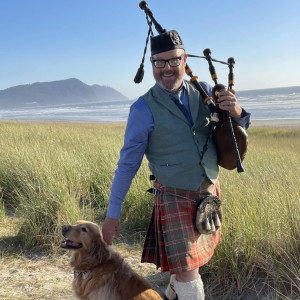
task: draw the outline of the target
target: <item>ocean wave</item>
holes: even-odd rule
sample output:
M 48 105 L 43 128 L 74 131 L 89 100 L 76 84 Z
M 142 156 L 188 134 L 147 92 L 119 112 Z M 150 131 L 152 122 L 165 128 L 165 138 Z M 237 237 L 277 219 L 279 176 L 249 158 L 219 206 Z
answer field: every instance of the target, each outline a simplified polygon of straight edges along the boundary
M 130 106 L 133 101 L 114 101 L 111 102 L 84 104 L 54 106 L 25 108 L 22 109 L 0 110 L 0 120 L 7 120 L 38 119 L 53 120 L 85 121 L 98 122 L 121 122 L 126 121 L 129 113 Z M 264 90 L 258 91 L 252 91 L 237 93 L 237 98 L 243 108 L 250 113 L 253 120 L 274 119 L 300 119 L 300 94 L 298 89 L 273 89 L 277 92 Z

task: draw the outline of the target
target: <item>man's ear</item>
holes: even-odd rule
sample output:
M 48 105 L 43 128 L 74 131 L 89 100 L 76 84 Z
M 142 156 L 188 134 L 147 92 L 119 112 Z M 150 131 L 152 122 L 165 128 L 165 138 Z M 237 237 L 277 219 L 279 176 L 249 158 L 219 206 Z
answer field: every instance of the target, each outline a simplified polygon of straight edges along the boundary
M 184 57 L 184 62 L 186 62 L 187 58 L 187 54 L 185 52 Z

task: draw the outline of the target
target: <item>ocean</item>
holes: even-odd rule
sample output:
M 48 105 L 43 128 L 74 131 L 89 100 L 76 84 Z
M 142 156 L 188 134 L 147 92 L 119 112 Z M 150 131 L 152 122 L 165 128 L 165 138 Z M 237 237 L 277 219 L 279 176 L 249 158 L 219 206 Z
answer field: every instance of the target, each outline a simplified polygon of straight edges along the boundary
M 61 121 L 106 122 L 126 122 L 128 115 L 130 106 L 135 100 L 130 100 L 126 101 L 114 101 L 90 104 L 63 105 L 59 106 L 38 107 L 34 107 L 18 109 L 2 109 L 0 104 L 0 120 L 28 120 Z M 247 111 L 251 113 L 252 120 L 270 120 L 293 119 L 300 119 L 300 86 L 292 87 L 254 90 L 244 91 L 237 92 L 237 98 L 242 107 Z

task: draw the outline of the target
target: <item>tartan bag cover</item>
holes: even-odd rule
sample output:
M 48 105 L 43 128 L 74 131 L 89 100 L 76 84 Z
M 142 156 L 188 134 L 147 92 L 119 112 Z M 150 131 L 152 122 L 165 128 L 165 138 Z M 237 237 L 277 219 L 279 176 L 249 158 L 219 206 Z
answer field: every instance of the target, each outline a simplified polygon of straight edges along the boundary
M 196 207 L 199 201 L 209 195 L 214 194 L 220 197 L 220 193 L 219 180 L 213 185 L 207 177 L 202 183 L 198 191 L 191 191 L 167 187 L 154 180 L 154 187 L 159 191 L 154 197 L 154 206 L 146 238 L 142 255 L 142 262 L 153 263 L 164 272 L 168 271 L 172 274 L 193 270 L 207 263 L 213 255 L 216 247 L 221 241 L 221 227 L 213 234 L 207 235 L 199 234 L 195 226 Z

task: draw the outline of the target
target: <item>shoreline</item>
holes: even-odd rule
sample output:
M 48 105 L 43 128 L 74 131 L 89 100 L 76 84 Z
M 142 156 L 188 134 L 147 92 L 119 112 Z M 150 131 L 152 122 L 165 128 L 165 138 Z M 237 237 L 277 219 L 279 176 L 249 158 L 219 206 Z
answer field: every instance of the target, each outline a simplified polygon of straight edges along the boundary
M 113 122 L 102 121 L 104 122 L 98 121 L 73 120 L 51 119 L 9 119 L 11 120 L 0 119 L 0 122 L 8 122 L 31 123 L 43 123 L 64 124 L 62 123 L 70 124 L 74 123 L 75 124 L 112 124 L 110 125 L 118 124 L 122 124 L 126 125 L 126 121 L 119 121 Z M 300 127 L 300 119 L 275 119 L 273 120 L 251 120 L 251 127 L 269 127 L 273 128 L 294 129 L 299 129 Z
M 277 119 L 275 120 L 251 120 L 251 127 L 270 127 L 275 128 L 292 129 L 296 129 L 300 128 L 300 119 Z

